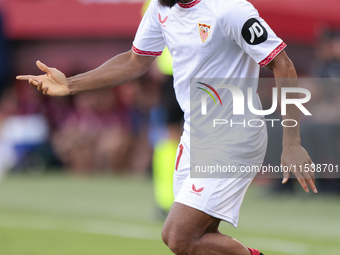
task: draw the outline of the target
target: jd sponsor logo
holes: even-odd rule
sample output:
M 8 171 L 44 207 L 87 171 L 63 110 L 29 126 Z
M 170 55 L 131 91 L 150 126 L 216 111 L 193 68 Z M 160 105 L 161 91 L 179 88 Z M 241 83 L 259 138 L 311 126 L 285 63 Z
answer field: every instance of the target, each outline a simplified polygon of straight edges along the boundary
M 253 18 L 252 18 L 248 20 L 247 21 L 242 28 L 242 36 L 243 38 L 248 44 L 253 45 L 257 45 L 262 43 L 266 41 L 268 37 L 268 33 L 266 29 L 257 19 Z

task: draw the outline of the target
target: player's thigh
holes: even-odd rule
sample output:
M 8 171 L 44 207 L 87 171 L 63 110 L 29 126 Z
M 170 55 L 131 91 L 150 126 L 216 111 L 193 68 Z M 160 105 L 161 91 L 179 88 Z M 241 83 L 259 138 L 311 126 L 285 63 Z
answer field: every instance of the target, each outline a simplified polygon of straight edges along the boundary
M 177 242 L 183 242 L 184 245 L 193 241 L 193 240 L 197 240 L 205 233 L 214 233 L 218 232 L 218 227 L 221 220 L 211 216 L 201 211 L 191 207 L 175 201 L 164 224 L 162 232 L 162 237 L 165 243 L 173 241 Z

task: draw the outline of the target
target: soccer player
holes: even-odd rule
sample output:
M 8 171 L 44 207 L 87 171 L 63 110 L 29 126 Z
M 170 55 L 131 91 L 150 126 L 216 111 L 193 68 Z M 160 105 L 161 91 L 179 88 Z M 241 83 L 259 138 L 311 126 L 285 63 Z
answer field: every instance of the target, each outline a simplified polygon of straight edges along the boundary
M 184 130 L 179 147 L 174 174 L 174 190 L 175 200 L 162 231 L 163 240 L 175 254 L 216 255 L 260 255 L 259 250 L 247 248 L 235 239 L 219 232 L 218 227 L 221 220 L 237 225 L 240 206 L 252 178 L 214 178 L 195 180 L 190 179 L 190 166 L 189 161 L 190 139 L 196 139 L 195 134 L 190 134 L 190 78 L 200 77 L 213 78 L 258 78 L 260 65 L 274 72 L 277 86 L 279 90 L 283 84 L 279 78 L 291 78 L 289 83 L 284 85 L 293 87 L 297 86 L 297 75 L 294 67 L 284 50 L 286 44 L 278 38 L 250 3 L 245 0 L 185 0 L 152 0 L 140 24 L 131 50 L 116 56 L 94 70 L 68 78 L 61 72 L 38 61 L 37 66 L 47 74 L 36 76 L 29 75 L 17 76 L 18 80 L 26 80 L 44 94 L 52 96 L 64 96 L 95 89 L 117 86 L 132 80 L 144 74 L 156 57 L 160 55 L 166 45 L 169 49 L 173 58 L 174 87 L 177 99 L 185 115 Z M 262 163 L 266 148 L 266 133 L 247 129 L 239 129 L 237 137 L 247 138 L 239 143 L 222 141 L 220 151 L 230 152 L 230 154 L 224 154 L 225 160 L 238 167 L 249 162 Z M 300 143 L 299 124 L 295 127 L 285 127 L 283 133 L 282 165 L 299 165 L 312 164 L 310 157 Z M 294 172 L 305 191 L 309 191 L 307 185 L 316 193 L 313 173 L 304 172 Z M 299 121 L 300 110 L 293 105 L 289 105 L 284 119 L 293 119 Z M 284 174 L 283 184 L 288 181 L 289 172 Z

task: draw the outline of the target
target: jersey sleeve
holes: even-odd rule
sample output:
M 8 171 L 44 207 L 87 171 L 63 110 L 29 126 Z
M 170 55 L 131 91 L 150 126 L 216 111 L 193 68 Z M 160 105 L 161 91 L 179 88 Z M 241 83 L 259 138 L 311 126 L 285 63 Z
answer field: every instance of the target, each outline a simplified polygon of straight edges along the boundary
M 275 57 L 278 54 L 286 47 L 286 44 L 279 38 L 276 35 L 264 20 L 260 17 L 258 12 L 253 5 L 245 0 L 231 0 L 230 3 L 219 10 L 223 10 L 220 14 L 220 20 L 227 37 L 234 41 L 245 52 L 256 62 L 261 66 L 264 66 L 271 62 Z
M 132 49 L 137 55 L 154 56 L 160 56 L 165 47 L 165 43 L 163 37 L 159 20 L 158 22 L 157 1 L 152 0 L 148 8 L 143 17 L 136 34 L 133 43 Z

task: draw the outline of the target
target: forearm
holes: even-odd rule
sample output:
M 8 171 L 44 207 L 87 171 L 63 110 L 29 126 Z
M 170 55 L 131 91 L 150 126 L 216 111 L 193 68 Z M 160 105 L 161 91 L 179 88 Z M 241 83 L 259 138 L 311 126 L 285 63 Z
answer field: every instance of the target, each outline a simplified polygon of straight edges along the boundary
M 284 171 L 283 174 L 284 178 L 282 183 L 286 183 L 289 178 L 289 173 L 292 165 L 293 167 L 292 171 L 306 192 L 310 192 L 306 183 L 307 182 L 315 194 L 317 190 L 315 186 L 315 182 L 314 173 L 305 168 L 306 165 L 310 165 L 312 162 L 306 150 L 301 145 L 300 130 L 299 132 L 300 124 L 300 109 L 294 104 L 287 104 L 286 109 L 286 114 L 281 116 L 285 121 L 287 127 L 283 127 L 283 149 L 281 157 L 281 165 L 284 167 L 288 167 L 289 171 Z M 285 87 L 292 87 L 290 88 L 298 87 L 296 71 L 292 63 L 284 51 L 283 51 L 274 58 L 274 60 L 266 66 L 269 70 L 273 71 L 277 88 L 279 92 L 279 98 L 281 98 L 281 89 Z M 299 98 L 299 93 L 288 93 L 286 98 L 292 99 Z M 298 171 L 298 169 L 302 170 L 302 166 L 304 171 Z M 293 121 L 288 121 L 289 118 Z
M 298 87 L 297 74 L 293 64 L 283 51 L 283 57 L 274 63 L 271 67 L 274 74 L 276 86 L 277 86 L 279 94 L 279 98 L 281 101 L 281 88 L 286 87 Z M 286 109 L 286 115 L 282 115 L 283 120 L 288 120 L 284 122 L 286 126 L 293 126 L 297 123 L 296 127 L 283 127 L 283 147 L 289 146 L 293 144 L 301 144 L 300 133 L 299 129 L 300 127 L 300 109 L 296 105 L 292 104 L 287 104 Z M 299 93 L 288 93 L 286 97 L 290 99 L 299 98 Z M 297 121 L 287 121 L 290 119 Z
M 154 58 L 152 57 L 147 57 L 139 56 L 132 52 L 133 51 L 129 51 L 118 55 L 109 60 L 102 65 L 95 69 L 85 73 L 80 74 L 67 78 L 70 94 L 75 94 L 79 92 L 97 89 L 113 87 L 126 83 L 139 77 L 145 73 L 148 69 L 152 62 Z
M 299 108 L 293 104 L 286 104 L 286 115 L 282 115 L 282 119 L 285 120 L 285 125 L 283 128 L 283 146 L 285 147 L 295 143 L 301 144 L 300 131 L 300 117 L 301 113 Z M 297 82 L 297 77 L 293 78 L 282 78 L 276 79 L 276 85 L 279 91 L 284 87 L 298 87 Z M 292 99 L 299 98 L 299 93 L 289 93 L 286 98 Z M 281 98 L 281 91 L 278 96 Z

